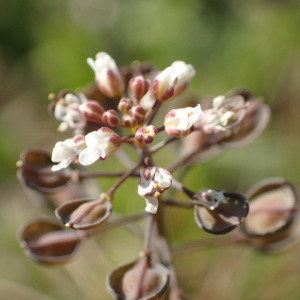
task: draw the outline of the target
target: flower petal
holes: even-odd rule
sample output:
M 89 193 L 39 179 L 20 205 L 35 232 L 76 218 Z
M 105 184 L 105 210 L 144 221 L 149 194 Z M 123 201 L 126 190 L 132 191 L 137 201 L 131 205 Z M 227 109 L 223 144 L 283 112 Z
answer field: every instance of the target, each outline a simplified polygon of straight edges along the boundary
M 149 212 L 150 213 L 155 214 L 157 212 L 158 206 L 158 199 L 155 197 L 151 197 L 147 196 L 149 197 L 145 197 L 146 205 L 145 211 Z
M 81 152 L 79 156 L 79 161 L 81 164 L 86 166 L 91 164 L 98 160 L 100 156 L 96 153 L 94 149 L 91 148 L 87 148 Z

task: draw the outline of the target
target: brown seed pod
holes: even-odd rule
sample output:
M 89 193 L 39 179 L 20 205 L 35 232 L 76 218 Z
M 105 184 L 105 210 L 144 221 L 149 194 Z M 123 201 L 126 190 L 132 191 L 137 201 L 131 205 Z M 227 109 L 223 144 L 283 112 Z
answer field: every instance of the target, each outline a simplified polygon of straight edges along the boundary
M 112 205 L 110 201 L 104 198 L 97 199 L 78 199 L 65 203 L 56 209 L 55 213 L 58 219 L 66 226 L 74 229 L 85 230 L 94 228 L 99 226 L 108 220 L 112 212 Z
M 111 270 L 107 276 L 106 284 L 108 292 L 112 295 L 114 299 L 123 300 L 135 299 L 138 300 L 161 300 L 167 292 L 170 278 L 169 277 L 169 270 L 162 265 L 152 260 L 149 260 L 142 284 L 141 295 L 138 299 L 134 298 L 135 296 L 137 285 L 141 273 L 141 269 L 146 265 L 144 265 L 146 257 L 143 257 L 138 259 L 121 265 Z
M 27 149 L 22 152 L 20 161 L 18 163 L 20 164 L 20 168 L 17 173 L 18 178 L 31 198 L 41 205 L 49 207 L 53 209 L 65 202 L 75 198 L 80 198 L 86 196 L 82 186 L 73 182 L 70 178 L 70 169 L 58 172 L 52 172 L 51 168 L 54 164 L 51 160 L 51 156 L 49 152 L 41 149 Z
M 44 264 L 51 265 L 56 265 L 65 263 L 72 259 L 77 253 L 81 242 L 78 234 L 74 231 L 64 228 L 56 219 L 42 218 L 36 219 L 30 221 L 21 227 L 18 234 L 18 238 L 21 246 L 25 249 L 25 253 L 31 258 Z
M 221 234 L 225 234 L 233 230 L 243 222 L 248 214 L 249 208 L 248 202 L 246 198 L 242 195 L 238 193 L 228 192 L 223 192 L 225 198 L 226 199 L 219 203 L 217 207 L 209 209 L 209 208 L 203 206 L 197 205 L 194 206 L 194 217 L 197 225 L 205 231 L 209 233 L 218 235 Z
M 248 238 L 250 244 L 259 249 L 266 251 L 276 248 L 276 243 L 283 241 L 293 233 L 294 227 L 294 222 L 297 210 L 298 200 L 293 187 L 291 183 L 282 178 L 273 178 L 271 179 L 263 180 L 251 188 L 246 194 L 248 196 L 250 207 L 250 211 L 248 216 L 241 228 L 243 232 Z

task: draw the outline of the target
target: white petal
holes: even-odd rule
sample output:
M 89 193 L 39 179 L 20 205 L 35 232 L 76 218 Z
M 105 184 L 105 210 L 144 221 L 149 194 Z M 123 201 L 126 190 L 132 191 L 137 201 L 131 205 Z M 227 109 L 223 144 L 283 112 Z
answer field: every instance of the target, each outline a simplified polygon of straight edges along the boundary
M 183 110 L 185 109 L 178 109 L 177 108 L 175 117 L 171 118 L 169 118 L 166 120 L 164 125 L 167 127 L 172 128 L 172 127 L 177 129 L 180 130 L 185 131 L 189 129 L 188 124 L 189 126 L 189 119 L 187 113 Z
M 71 164 L 72 160 L 66 160 L 68 159 L 64 160 L 63 160 L 57 165 L 52 166 L 51 170 L 54 171 L 58 171 L 67 167 Z
M 166 170 L 162 168 L 157 168 L 157 170 L 155 174 L 154 180 L 162 184 L 164 189 L 167 189 L 171 187 L 172 181 L 172 175 Z
M 146 205 L 145 211 L 146 211 L 150 213 L 155 214 L 157 212 L 158 206 L 158 199 L 155 197 L 145 197 Z
M 200 104 L 199 104 L 194 108 L 190 109 L 191 114 L 192 113 L 189 117 L 189 125 L 190 127 L 194 125 L 197 121 L 201 120 L 203 116 L 203 113 L 201 109 Z
M 215 110 L 219 109 L 225 99 L 225 96 L 221 95 L 222 96 L 219 96 L 213 99 L 213 109 L 217 109 Z
M 100 156 L 91 148 L 86 148 L 80 153 L 79 158 L 79 162 L 83 165 L 89 165 L 93 163 L 97 160 L 98 160 Z

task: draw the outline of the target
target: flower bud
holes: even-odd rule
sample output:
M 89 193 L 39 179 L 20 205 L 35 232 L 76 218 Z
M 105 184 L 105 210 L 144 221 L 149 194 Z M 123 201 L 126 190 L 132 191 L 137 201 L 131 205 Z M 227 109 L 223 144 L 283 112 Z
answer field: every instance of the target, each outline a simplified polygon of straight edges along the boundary
M 137 130 L 135 136 L 136 140 L 141 143 L 149 144 L 153 142 L 154 138 L 158 132 L 157 128 L 153 125 L 149 125 L 151 126 L 147 126 L 146 128 L 142 127 Z
M 176 73 L 174 73 L 174 69 L 172 67 L 168 67 L 163 71 L 158 73 L 153 82 L 152 89 L 154 95 L 157 100 L 162 102 L 172 97 L 174 93 L 174 88 L 176 84 L 177 80 Z
M 119 118 L 117 112 L 114 110 L 109 110 L 105 112 L 104 113 L 102 117 L 102 122 L 109 126 L 115 127 L 113 126 L 118 126 L 119 122 Z
M 135 97 L 139 100 L 148 92 L 149 88 L 149 82 L 143 75 L 139 75 L 139 76 L 134 77 L 130 80 L 129 85 L 130 90 Z
M 176 61 L 172 63 L 171 67 L 173 68 L 176 73 L 177 77 L 177 81 L 174 92 L 173 97 L 176 97 L 180 95 L 184 92 L 188 85 L 193 76 L 194 77 L 196 73 L 192 65 L 188 64 L 188 66 L 185 62 L 181 61 Z
M 122 144 L 121 137 L 109 128 L 105 127 L 101 127 L 98 131 L 93 131 L 86 135 L 85 139 L 87 148 L 82 151 L 79 156 L 79 162 L 83 165 L 89 165 L 93 163 L 99 159 L 103 160 L 107 158 L 113 154 Z
M 177 109 L 174 109 L 167 113 L 165 117 L 164 123 L 166 132 L 169 135 L 173 137 L 179 138 L 179 137 L 188 135 L 191 131 L 192 126 L 203 117 L 203 114 L 199 103 L 195 108 L 189 107 Z
M 102 106 L 97 101 L 93 100 L 87 100 L 89 101 L 85 102 L 79 106 L 79 109 L 83 116 L 87 121 L 94 122 L 98 123 L 102 121 L 102 116 L 104 112 L 104 110 Z
M 125 114 L 128 114 L 129 110 L 133 107 L 133 101 L 127 98 L 122 98 L 119 103 L 118 108 L 119 110 Z
M 118 98 L 123 94 L 125 87 L 123 75 L 121 73 L 115 62 L 106 52 L 101 52 L 96 55 L 96 59 L 95 62 L 92 58 L 88 58 L 87 61 L 95 73 L 95 77 L 96 83 L 99 88 L 103 94 L 109 97 L 114 98 Z
M 124 115 L 123 118 L 123 124 L 128 128 L 134 128 L 137 124 L 137 122 L 132 116 L 128 115 Z
M 134 105 L 130 111 L 129 110 L 129 114 L 135 121 L 136 119 L 137 124 L 139 124 L 143 122 L 145 118 L 146 113 L 144 109 L 139 105 L 135 105 L 135 107 Z

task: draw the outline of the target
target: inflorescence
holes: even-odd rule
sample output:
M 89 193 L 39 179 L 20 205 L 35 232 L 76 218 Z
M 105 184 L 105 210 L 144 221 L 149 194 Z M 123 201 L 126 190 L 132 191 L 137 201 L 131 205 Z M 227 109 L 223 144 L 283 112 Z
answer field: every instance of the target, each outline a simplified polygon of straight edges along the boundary
M 101 52 L 96 55 L 96 59 L 88 58 L 87 62 L 95 72 L 95 84 L 78 92 L 63 90 L 56 95 L 50 94 L 49 113 L 60 122 L 58 132 L 69 131 L 74 136 L 66 140 L 57 142 L 51 154 L 42 149 L 29 149 L 23 152 L 19 163 L 18 178 L 33 198 L 53 209 L 59 221 L 42 218 L 31 220 L 20 229 L 19 236 L 21 245 L 31 258 L 48 265 L 65 263 L 75 256 L 83 239 L 115 226 L 146 217 L 148 221 L 145 227 L 144 246 L 137 259 L 117 267 L 107 275 L 107 290 L 116 299 L 162 299 L 168 294 L 171 300 L 183 299 L 183 294 L 178 285 L 172 262 L 172 254 L 202 246 L 202 240 L 173 248 L 168 245 L 165 235 L 163 215 L 166 207 L 192 208 L 197 226 L 214 235 L 226 234 L 239 226 L 238 230 L 226 240 L 232 243 L 242 243 L 267 252 L 275 252 L 286 248 L 296 240 L 295 223 L 298 201 L 292 184 L 282 178 L 274 178 L 260 182 L 243 195 L 235 192 L 221 191 L 210 188 L 192 191 L 173 176 L 175 171 L 215 156 L 225 149 L 241 147 L 251 143 L 266 127 L 270 118 L 270 110 L 262 98 L 245 89 L 235 89 L 212 100 L 205 99 L 200 104 L 196 97 L 190 98 L 186 90 L 196 72 L 192 66 L 178 60 L 160 73 L 153 64 L 135 62 L 129 67 L 118 68 L 115 62 L 108 54 Z M 110 220 L 113 208 L 112 204 L 115 192 L 129 177 L 139 177 L 135 190 L 146 202 L 146 211 Z M 96 198 L 90 198 L 84 189 L 84 182 L 95 177 L 119 177 L 116 183 Z M 127 171 L 113 171 L 85 172 L 80 165 L 87 166 L 115 155 L 127 167 Z M 178 143 L 178 159 L 168 166 L 155 165 L 155 157 L 159 150 L 173 143 Z M 176 103 L 192 103 L 192 107 L 181 107 L 165 112 L 164 122 L 156 126 L 152 122 L 165 101 L 171 101 L 176 98 Z M 187 201 L 165 197 L 164 192 L 172 187 L 187 196 Z M 123 148 L 124 144 L 130 145 L 137 155 L 137 162 L 133 162 Z M 156 144 L 157 135 L 162 136 Z M 218 240 L 213 239 L 209 242 L 213 244 Z

